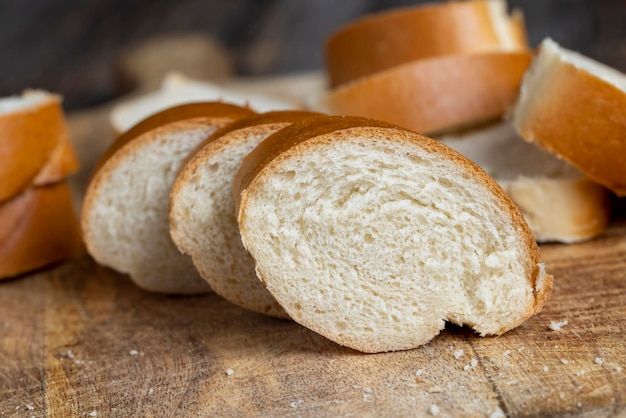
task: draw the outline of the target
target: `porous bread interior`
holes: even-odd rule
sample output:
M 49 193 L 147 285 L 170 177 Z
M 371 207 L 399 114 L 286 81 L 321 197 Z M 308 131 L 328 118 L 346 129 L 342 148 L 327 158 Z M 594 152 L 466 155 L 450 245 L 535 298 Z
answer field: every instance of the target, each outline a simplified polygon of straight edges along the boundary
M 20 96 L 12 96 L 0 98 L 0 114 L 6 114 L 21 110 L 46 103 L 57 98 L 56 96 L 40 90 L 27 90 Z
M 532 277 L 534 268 L 527 240 L 498 196 L 477 180 L 472 170 L 440 154 L 431 152 L 410 141 L 389 140 L 376 129 L 362 129 L 359 135 L 346 134 L 326 141 L 308 141 L 291 149 L 288 154 L 266 166 L 244 193 L 239 219 L 242 237 L 257 264 L 257 270 L 274 296 L 293 319 L 336 342 L 364 351 L 377 352 L 412 348 L 427 342 L 443 329 L 446 320 L 471 326 L 482 335 L 501 333 L 517 325 L 532 313 L 534 301 Z
M 90 252 L 98 262 L 130 275 L 138 286 L 155 292 L 189 294 L 210 291 L 209 285 L 198 275 L 190 257 L 181 254 L 171 240 L 169 232 L 168 211 L 169 193 L 182 162 L 195 147 L 217 128 L 212 124 L 190 124 L 188 128 L 176 128 L 189 122 L 183 122 L 159 128 L 133 141 L 120 150 L 102 167 L 96 180 L 98 188 L 92 195 L 91 210 L 87 211 L 88 241 Z M 126 146 L 132 148 L 132 152 L 127 152 Z
M 518 131 L 524 123 L 535 103 L 542 100 L 543 94 L 551 94 L 552 72 L 562 63 L 570 64 L 576 68 L 591 74 L 623 91 L 626 91 L 626 75 L 610 67 L 578 53 L 561 47 L 550 38 L 545 38 L 540 45 L 538 54 L 525 74 L 521 85 L 519 98 L 514 110 L 513 119 Z M 531 141 L 535 138 L 525 138 Z
M 578 170 L 568 163 L 521 139 L 509 121 L 503 121 L 492 126 L 459 135 L 447 135 L 437 138 L 443 143 L 449 146 L 477 164 L 498 182 L 502 184 L 522 178 L 575 179 L 584 177 Z
M 179 248 L 192 256 L 195 265 L 200 273 L 209 283 L 214 291 L 228 300 L 247 309 L 271 315 L 285 317 L 285 313 L 255 274 L 254 261 L 242 245 L 235 213 L 234 199 L 232 194 L 234 177 L 246 154 L 270 134 L 287 124 L 280 123 L 257 126 L 233 131 L 210 143 L 192 159 L 181 174 L 181 181 L 177 182 L 178 189 L 172 195 L 170 215 L 172 235 Z M 193 171 L 186 172 L 193 166 Z

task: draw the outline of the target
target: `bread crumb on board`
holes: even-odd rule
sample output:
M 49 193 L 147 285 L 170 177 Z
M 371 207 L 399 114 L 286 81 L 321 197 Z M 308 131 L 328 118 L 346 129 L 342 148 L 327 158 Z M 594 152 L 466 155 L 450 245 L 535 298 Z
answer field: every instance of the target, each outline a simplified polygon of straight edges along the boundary
M 28 404 L 24 407 L 27 407 L 25 408 L 31 411 L 34 410 L 34 406 L 33 406 L 29 404 Z
M 97 417 L 97 411 L 93 410 L 94 411 L 89 412 L 88 416 L 91 417 Z
M 562 321 L 551 321 L 549 326 L 548 328 L 553 331 L 560 331 L 564 326 L 568 325 L 568 320 L 564 320 Z
M 543 366 L 543 371 L 546 372 L 548 372 L 549 371 L 549 367 L 546 365 Z
M 498 405 L 494 410 L 489 416 L 489 418 L 506 418 L 506 415 L 503 411 Z
M 73 359 L 75 356 L 71 349 L 68 349 L 66 353 L 66 357 L 69 359 Z
M 139 354 L 138 350 L 133 349 L 129 351 L 129 354 L 132 356 L 137 356 Z
M 602 365 L 604 363 L 604 359 L 600 357 L 596 357 L 594 361 L 596 363 L 594 364 Z
M 435 404 L 431 404 L 429 408 L 429 413 L 434 416 L 436 416 L 438 415 L 440 411 L 439 407 Z
M 463 356 L 464 352 L 463 348 L 458 350 L 456 350 L 453 355 L 454 355 L 455 359 L 459 359 Z
M 566 359 L 561 359 L 561 361 L 560 359 L 561 363 L 565 365 L 569 363 L 570 362 Z
M 234 374 L 234 370 L 232 368 L 228 368 L 225 372 L 227 376 L 230 376 Z
M 464 366 L 462 370 L 467 371 L 475 368 L 478 364 L 478 360 L 474 358 L 475 359 L 471 359 L 470 363 Z

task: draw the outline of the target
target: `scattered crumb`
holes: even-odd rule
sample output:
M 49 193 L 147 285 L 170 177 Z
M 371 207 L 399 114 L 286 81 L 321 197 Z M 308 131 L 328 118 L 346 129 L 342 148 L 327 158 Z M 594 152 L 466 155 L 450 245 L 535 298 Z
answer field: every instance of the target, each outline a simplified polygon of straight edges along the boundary
M 353 385 L 351 386 L 355 389 L 359 389 L 362 387 L 359 385 Z
M 27 404 L 26 407 L 26 409 L 31 410 L 31 411 L 34 410 L 34 406 L 33 406 L 29 404 Z
M 518 381 L 514 379 L 509 381 L 508 380 L 507 385 L 511 386 L 513 385 L 517 385 Z
M 74 359 L 74 363 L 75 365 L 79 365 L 83 362 L 81 360 L 77 359 L 75 361 Z
M 600 365 L 604 363 L 604 359 L 600 357 L 596 357 L 594 361 L 596 365 L 597 364 Z
M 579 377 L 584 375 L 585 373 L 585 371 L 584 370 L 580 370 L 580 371 L 576 373 L 576 376 L 580 376 Z
M 372 389 L 369 387 L 363 387 L 363 392 L 368 393 L 372 393 Z
M 74 358 L 75 355 L 74 354 L 71 349 L 68 349 L 66 355 L 66 357 L 70 359 Z
M 234 370 L 230 368 L 225 371 L 226 375 L 230 376 L 234 374 Z
M 569 363 L 570 362 L 566 359 L 561 359 L 561 363 L 565 365 Z
M 371 396 L 370 394 L 364 393 L 362 399 L 363 402 L 370 402 L 372 401 Z
M 416 388 L 418 385 L 415 383 L 406 383 L 406 386 L 412 388 Z
M 561 321 L 551 321 L 550 326 L 549 324 L 549 329 L 553 331 L 560 331 L 564 326 L 568 325 L 568 320 L 565 320 Z
M 502 409 L 498 406 L 494 409 L 494 410 L 489 416 L 489 418 L 506 418 L 506 416 Z
M 546 372 L 548 372 L 549 371 L 549 367 L 546 365 L 543 366 L 543 371 Z
M 152 395 L 154 392 L 153 388 L 150 388 L 148 392 L 148 395 Z
M 439 393 L 443 392 L 443 390 L 439 385 L 435 385 L 431 387 L 428 390 L 429 393 Z
M 137 350 L 133 349 L 129 351 L 129 354 L 132 356 L 136 356 L 140 353 Z
M 429 408 L 429 413 L 434 416 L 436 416 L 438 415 L 440 411 L 438 406 L 434 404 L 431 404 Z
M 614 365 L 614 369 L 616 372 L 620 372 L 624 369 L 621 366 L 617 365 L 615 367 Z
M 503 354 L 505 356 L 506 356 L 510 355 L 511 351 L 510 350 L 506 350 Z
M 582 408 L 582 404 L 583 403 L 579 402 L 575 405 L 579 408 Z
M 460 349 L 454 352 L 454 356 L 456 359 L 460 359 L 463 355 L 464 354 L 464 350 L 462 349 Z
M 290 405 L 291 408 L 297 408 L 298 405 L 297 402 L 293 401 L 295 402 L 291 402 Z
M 463 368 L 463 370 L 467 371 L 475 368 L 478 364 L 478 360 L 474 358 L 475 359 L 471 359 L 470 364 L 465 365 Z
M 423 374 L 424 370 L 422 369 L 418 369 L 417 371 L 416 369 L 415 375 L 417 376 L 421 376 Z
M 554 345 L 555 350 L 556 349 L 560 348 L 560 346 L 558 345 Z
M 517 351 L 521 353 L 525 348 L 524 346 L 520 346 Z
M 87 415 L 91 417 L 96 417 L 97 415 L 97 411 L 93 410 L 95 411 L 92 411 Z

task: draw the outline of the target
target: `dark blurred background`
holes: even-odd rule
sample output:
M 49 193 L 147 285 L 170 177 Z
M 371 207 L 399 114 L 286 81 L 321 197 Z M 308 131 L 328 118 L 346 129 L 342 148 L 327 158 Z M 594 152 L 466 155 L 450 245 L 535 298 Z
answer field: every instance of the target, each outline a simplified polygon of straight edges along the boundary
M 240 75 L 270 75 L 323 69 L 323 43 L 327 36 L 343 24 L 364 14 L 423 2 L 401 0 L 163 0 L 0 0 L 0 96 L 15 94 L 28 87 L 47 89 L 64 95 L 66 109 L 83 108 L 105 102 L 133 88 L 133 82 L 122 78 L 117 70 L 124 56 L 143 42 L 154 37 L 187 35 L 213 37 L 228 55 L 228 70 Z M 525 13 L 531 45 L 536 46 L 544 36 L 550 36 L 562 45 L 579 51 L 626 72 L 626 0 L 509 0 L 509 8 L 521 8 Z

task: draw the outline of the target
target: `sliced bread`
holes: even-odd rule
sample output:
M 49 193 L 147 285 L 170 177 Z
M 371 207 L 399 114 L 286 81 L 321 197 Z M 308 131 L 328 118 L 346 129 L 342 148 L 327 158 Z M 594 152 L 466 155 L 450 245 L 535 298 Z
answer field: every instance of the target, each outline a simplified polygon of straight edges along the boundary
M 100 263 L 127 274 L 139 286 L 147 290 L 165 293 L 192 294 L 210 291 L 209 285 L 197 274 L 190 257 L 180 253 L 171 241 L 168 220 L 168 199 L 171 187 L 183 162 L 196 146 L 219 128 L 237 119 L 254 114 L 251 110 L 222 103 L 201 103 L 171 108 L 144 120 L 117 139 L 100 162 L 86 192 L 82 214 L 82 228 L 88 252 Z
M 256 271 L 274 297 L 294 320 L 338 343 L 365 352 L 378 352 L 413 348 L 429 341 L 443 329 L 446 321 L 470 326 L 482 335 L 501 334 L 520 324 L 541 309 L 552 288 L 552 276 L 546 274 L 533 236 L 519 211 L 493 179 L 473 163 L 443 144 L 385 123 L 362 118 L 319 117 L 292 124 L 267 138 L 245 158 L 234 184 L 236 210 L 242 241 L 256 262 Z
M 608 188 L 620 196 L 626 196 L 626 75 L 577 53 L 563 48 L 550 39 L 545 39 L 540 46 L 539 51 L 523 81 L 519 99 L 513 113 L 513 123 L 518 133 L 526 140 L 569 162 L 590 178 Z
M 50 186 L 30 188 L 9 200 L 0 203 L 0 279 L 12 277 L 78 256 L 84 252 L 79 225 L 73 206 L 69 189 L 65 181 Z
M 437 139 L 456 150 L 477 164 L 498 182 L 520 210 L 534 234 L 535 238 L 540 242 L 553 241 L 572 243 L 590 239 L 604 232 L 608 223 L 609 215 L 608 195 L 605 189 L 582 174 L 576 168 L 533 145 L 527 143 L 518 136 L 510 122 L 506 121 L 464 134 L 448 135 Z
M 318 114 L 306 112 L 285 111 L 267 113 L 238 120 L 217 131 L 201 144 L 195 154 L 183 168 L 174 184 L 170 198 L 170 231 L 173 240 L 181 252 L 191 255 L 196 268 L 215 292 L 238 306 L 257 312 L 278 317 L 287 317 L 285 312 L 257 278 L 254 269 L 254 262 L 241 243 L 232 194 L 234 176 L 246 154 L 269 135 L 295 122 Z
M 501 0 L 476 0 L 472 1 L 455 1 L 393 10 L 364 17 L 340 29 L 329 38 L 326 45 L 326 62 L 331 88 L 408 62 L 434 57 L 498 51 L 522 51 L 528 49 L 524 24 L 522 14 L 516 11 L 511 16 L 507 15 L 506 1 Z
M 0 201 L 9 199 L 19 194 L 29 187 L 50 184 L 61 180 L 78 169 L 78 162 L 70 141 L 59 96 L 38 90 L 27 90 L 20 96 L 13 96 L 0 99 L 0 179 Z
M 499 118 L 516 98 L 519 85 L 532 57 L 530 53 L 524 52 L 510 53 L 496 52 L 449 56 L 425 59 L 401 65 L 343 85 L 329 92 L 313 105 L 314 109 L 333 114 L 361 116 L 383 120 L 418 132 L 431 134 L 471 126 L 493 119 Z

